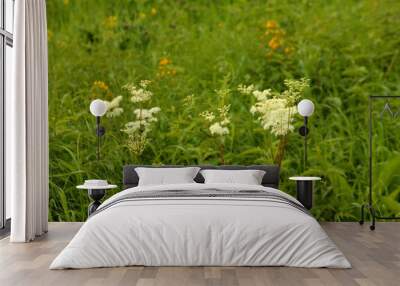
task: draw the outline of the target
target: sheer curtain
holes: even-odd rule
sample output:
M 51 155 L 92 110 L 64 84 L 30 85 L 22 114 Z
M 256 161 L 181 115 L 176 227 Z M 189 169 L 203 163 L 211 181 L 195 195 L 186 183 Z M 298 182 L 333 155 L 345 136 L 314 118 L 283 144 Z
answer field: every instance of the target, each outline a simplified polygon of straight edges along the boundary
M 11 231 L 10 242 L 28 242 L 47 231 L 48 225 L 48 83 L 47 36 L 46 9 L 45 0 L 17 0 L 15 4 L 15 44 L 14 53 L 15 58 L 14 75 L 14 92 L 10 98 L 6 98 L 8 108 L 6 112 L 6 167 L 8 169 L 5 186 L 11 188 L 12 197 L 11 220 Z

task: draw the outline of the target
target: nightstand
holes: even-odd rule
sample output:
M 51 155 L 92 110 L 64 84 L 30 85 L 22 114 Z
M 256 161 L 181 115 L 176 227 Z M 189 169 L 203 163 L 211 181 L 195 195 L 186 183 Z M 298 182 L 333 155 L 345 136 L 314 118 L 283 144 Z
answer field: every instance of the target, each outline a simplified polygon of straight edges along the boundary
M 297 177 L 290 177 L 289 179 L 297 182 L 297 200 L 303 204 L 305 208 L 309 210 L 312 208 L 313 200 L 313 182 L 321 180 L 321 178 L 319 177 L 295 176 Z
M 77 186 L 78 189 L 86 189 L 88 192 L 88 196 L 93 200 L 88 207 L 88 216 L 89 216 L 101 205 L 101 201 L 100 201 L 105 195 L 106 191 L 112 189 L 117 188 L 117 186 L 108 184 L 107 181 L 101 180 L 86 180 L 85 184 Z M 95 181 L 92 185 L 90 181 Z

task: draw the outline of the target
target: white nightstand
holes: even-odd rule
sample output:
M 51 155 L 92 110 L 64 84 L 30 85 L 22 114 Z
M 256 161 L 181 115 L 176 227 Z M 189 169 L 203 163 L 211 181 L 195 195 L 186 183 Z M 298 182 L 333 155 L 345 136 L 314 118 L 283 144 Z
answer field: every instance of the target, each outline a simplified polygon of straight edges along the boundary
M 88 196 L 93 200 L 88 207 L 88 216 L 89 216 L 94 212 L 95 212 L 97 208 L 101 205 L 101 201 L 100 201 L 104 196 L 106 191 L 112 189 L 117 188 L 117 185 L 110 185 L 110 184 L 99 186 L 84 184 L 85 185 L 81 185 L 77 186 L 77 189 L 84 189 L 88 191 Z
M 294 177 L 290 177 L 289 179 L 297 182 L 297 200 L 303 204 L 305 208 L 309 210 L 312 208 L 313 202 L 313 182 L 321 180 L 321 179 L 322 178 L 318 177 L 296 176 Z

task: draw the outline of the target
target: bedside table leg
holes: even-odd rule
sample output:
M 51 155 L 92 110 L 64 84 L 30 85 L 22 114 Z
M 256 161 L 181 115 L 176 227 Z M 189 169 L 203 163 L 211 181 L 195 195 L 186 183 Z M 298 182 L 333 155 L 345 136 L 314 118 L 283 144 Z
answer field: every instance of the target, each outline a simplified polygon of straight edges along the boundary
M 312 208 L 313 200 L 313 181 L 297 181 L 297 200 L 301 202 L 304 206 L 306 208 L 309 210 Z
M 90 216 L 93 212 L 97 211 L 96 210 L 101 204 L 100 200 L 104 197 L 105 193 L 105 190 L 101 189 L 89 189 L 88 192 L 89 197 L 94 201 L 88 206 L 88 216 Z
M 94 212 L 98 209 L 97 208 L 101 205 L 101 202 L 99 201 L 94 201 L 90 203 L 88 207 L 88 217 Z

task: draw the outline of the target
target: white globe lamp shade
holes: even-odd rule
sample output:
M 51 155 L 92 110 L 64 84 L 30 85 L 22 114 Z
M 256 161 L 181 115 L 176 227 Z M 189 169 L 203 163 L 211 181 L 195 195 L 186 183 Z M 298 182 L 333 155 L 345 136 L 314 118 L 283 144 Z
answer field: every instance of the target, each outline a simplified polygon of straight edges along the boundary
M 93 100 L 90 105 L 90 111 L 94 116 L 99 117 L 103 116 L 106 112 L 107 110 L 107 106 L 105 102 L 99 99 L 95 99 L 97 100 Z
M 314 105 L 312 101 L 307 99 L 304 99 L 300 101 L 297 107 L 298 109 L 299 114 L 304 117 L 308 117 L 312 115 L 314 111 Z

